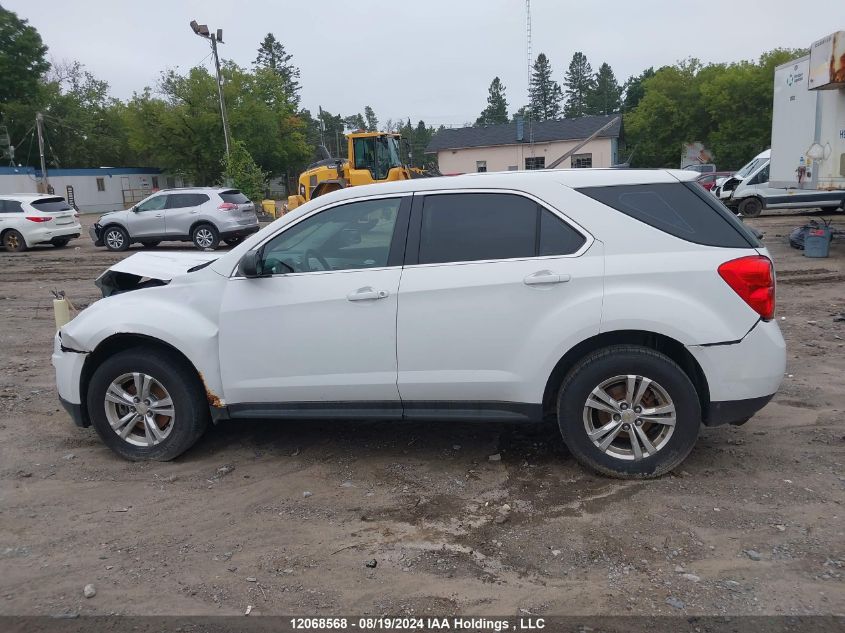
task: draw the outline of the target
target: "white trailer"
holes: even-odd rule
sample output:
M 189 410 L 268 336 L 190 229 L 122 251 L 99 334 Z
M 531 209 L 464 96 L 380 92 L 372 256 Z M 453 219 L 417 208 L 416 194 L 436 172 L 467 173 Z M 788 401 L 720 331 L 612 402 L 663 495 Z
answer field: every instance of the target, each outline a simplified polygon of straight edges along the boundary
M 725 203 L 748 216 L 758 215 L 763 209 L 819 207 L 830 211 L 845 205 L 845 31 L 840 31 L 813 43 L 810 54 L 777 67 L 774 76 L 771 159 L 740 179 L 734 179 L 732 194 L 729 187 L 725 187 L 716 195 L 729 196 Z

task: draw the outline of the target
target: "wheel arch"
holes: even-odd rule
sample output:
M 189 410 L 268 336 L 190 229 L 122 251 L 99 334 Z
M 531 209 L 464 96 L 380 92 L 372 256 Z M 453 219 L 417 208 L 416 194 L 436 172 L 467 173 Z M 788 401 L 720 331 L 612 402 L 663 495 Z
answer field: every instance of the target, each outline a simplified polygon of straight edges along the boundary
M 208 225 L 214 228 L 219 234 L 220 230 L 214 223 L 214 222 L 208 219 L 203 219 L 201 218 L 192 223 L 189 229 L 188 235 L 192 240 L 195 229 L 202 225 Z
M 622 344 L 637 345 L 663 353 L 679 365 L 691 380 L 697 392 L 704 421 L 708 418 L 710 399 L 709 388 L 705 374 L 697 361 L 684 345 L 671 337 L 658 333 L 640 330 L 618 330 L 598 334 L 582 341 L 567 351 L 556 364 L 548 379 L 544 390 L 542 406 L 544 418 L 548 419 L 556 415 L 557 392 L 565 377 L 575 364 L 593 351 L 612 345 Z
M 156 349 L 176 355 L 189 367 L 195 372 L 199 384 L 203 389 L 210 408 L 220 406 L 221 400 L 208 386 L 201 371 L 197 367 L 185 354 L 173 345 L 152 336 L 135 333 L 116 333 L 102 340 L 92 352 L 88 354 L 82 368 L 80 379 L 80 401 L 82 409 L 82 416 L 85 426 L 90 426 L 90 418 L 87 408 L 87 395 L 91 378 L 98 367 L 107 359 L 117 353 L 140 347 L 147 349 Z

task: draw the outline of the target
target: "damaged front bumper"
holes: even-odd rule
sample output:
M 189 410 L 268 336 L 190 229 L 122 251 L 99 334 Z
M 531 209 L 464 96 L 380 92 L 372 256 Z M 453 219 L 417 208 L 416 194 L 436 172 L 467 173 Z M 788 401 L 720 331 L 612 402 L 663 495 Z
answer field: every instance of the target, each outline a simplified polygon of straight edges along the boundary
M 59 395 L 59 399 L 64 408 L 68 411 L 76 424 L 81 427 L 90 426 L 90 422 L 85 414 L 81 399 L 80 389 L 82 370 L 89 352 L 79 351 L 64 346 L 60 331 L 54 337 L 54 347 L 51 362 L 55 369 L 57 390 Z

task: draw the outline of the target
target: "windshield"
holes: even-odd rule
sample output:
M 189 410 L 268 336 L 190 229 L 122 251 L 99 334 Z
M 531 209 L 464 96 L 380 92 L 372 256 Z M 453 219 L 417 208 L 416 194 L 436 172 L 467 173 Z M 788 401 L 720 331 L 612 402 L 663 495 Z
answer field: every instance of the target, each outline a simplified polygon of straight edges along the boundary
M 355 138 L 354 143 L 354 169 L 369 169 L 374 180 L 382 180 L 386 179 L 391 168 L 400 167 L 401 163 L 399 145 L 399 138 L 391 136 L 372 136 L 374 137 Z
M 735 177 L 741 179 L 745 178 L 754 171 L 764 162 L 768 160 L 767 158 L 755 158 L 739 170 L 734 176 Z

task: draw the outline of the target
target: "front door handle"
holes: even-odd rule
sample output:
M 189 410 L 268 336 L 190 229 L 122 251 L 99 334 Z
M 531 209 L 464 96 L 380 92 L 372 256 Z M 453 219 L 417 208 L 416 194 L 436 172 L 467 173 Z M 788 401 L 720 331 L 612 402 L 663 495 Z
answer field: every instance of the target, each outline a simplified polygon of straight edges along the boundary
M 158 218 L 160 218 L 164 217 L 163 214 L 157 214 L 153 217 Z
M 346 298 L 350 301 L 359 301 L 383 299 L 389 296 L 389 292 L 385 290 L 376 290 L 369 286 L 367 287 L 360 288 L 348 294 Z
M 523 281 L 527 285 L 540 285 L 564 283 L 570 281 L 572 275 L 566 274 L 557 274 L 550 270 L 541 270 L 525 277 Z

